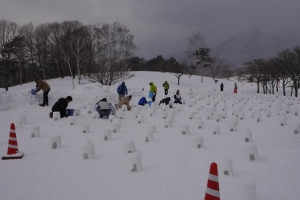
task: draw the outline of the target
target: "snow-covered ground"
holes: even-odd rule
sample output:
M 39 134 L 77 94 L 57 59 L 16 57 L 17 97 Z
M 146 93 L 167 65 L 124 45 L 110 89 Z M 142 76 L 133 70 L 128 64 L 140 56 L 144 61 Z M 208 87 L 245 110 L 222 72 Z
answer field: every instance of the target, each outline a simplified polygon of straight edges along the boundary
M 134 77 L 125 81 L 132 99 L 130 104 L 134 106 L 131 111 L 125 111 L 125 119 L 112 121 L 96 118 L 97 112 L 87 113 L 97 101 L 105 97 L 114 104 L 117 103 L 116 84 L 110 87 L 84 81 L 73 90 L 70 78 L 47 80 L 51 87 L 48 108 L 37 105 L 42 102 L 42 91 L 35 96 L 29 91 L 36 86 L 34 82 L 10 88 L 8 92 L 0 89 L 0 153 L 6 155 L 11 122 L 15 123 L 19 150 L 25 154 L 21 160 L 0 160 L 0 199 L 7 200 L 54 200 L 80 200 L 84 199 L 93 200 L 187 200 L 204 199 L 210 164 L 216 161 L 219 172 L 220 195 L 222 200 L 240 200 L 244 199 L 271 200 L 297 200 L 300 195 L 300 134 L 293 133 L 300 123 L 299 113 L 295 114 L 300 105 L 299 98 L 283 97 L 281 93 L 274 95 L 256 94 L 256 84 L 238 83 L 238 94 L 233 93 L 234 82 L 220 79 L 217 85 L 212 79 L 204 77 L 204 83 L 199 76 L 182 76 L 179 87 L 175 77 L 170 74 L 150 72 L 134 72 Z M 73 96 L 73 100 L 68 108 L 79 109 L 81 114 L 73 117 L 77 121 L 70 126 L 70 117 L 55 121 L 48 116 L 53 105 L 60 97 Z M 165 97 L 162 85 L 167 80 L 170 85 L 169 95 L 172 99 L 177 88 L 181 91 L 185 104 L 169 109 L 164 106 L 159 107 L 158 102 Z M 143 96 L 147 97 L 150 81 L 154 82 L 158 89 L 157 101 L 151 106 L 139 107 L 136 102 Z M 83 159 L 84 148 L 92 144 L 95 148 L 95 159 Z M 130 161 L 140 154 L 142 169 L 137 172 L 130 172 L 133 167 Z M 106 134 L 113 129 L 114 124 L 121 122 L 120 132 L 111 131 L 111 140 L 104 140 Z M 52 149 L 54 136 L 61 136 L 62 148 Z M 125 153 L 125 147 L 133 140 L 137 151 L 131 154 Z M 33 127 L 40 127 L 40 137 L 32 137 Z M 258 156 L 252 161 L 248 158 L 256 152 L 248 152 L 249 148 L 257 149 Z M 203 137 L 203 146 L 198 149 L 194 142 Z M 189 134 L 182 134 L 182 127 L 189 126 Z M 224 92 L 220 92 L 219 87 L 221 81 L 225 84 Z M 172 120 L 172 127 L 165 128 L 165 122 Z M 86 124 L 90 127 L 88 133 L 83 133 L 83 128 Z M 151 131 L 153 127 L 157 128 L 151 142 Z M 252 140 L 244 135 L 251 130 Z M 21 125 L 21 118 L 27 118 L 27 123 Z M 226 165 L 232 163 L 232 174 Z M 163 118 L 164 113 L 168 114 L 167 120 Z M 229 172 L 229 176 L 224 174 L 225 169 Z M 244 142 L 247 137 L 251 142 Z M 204 126 L 199 128 L 202 120 Z M 117 116 L 122 116 L 120 110 Z M 144 121 L 139 119 L 144 115 Z

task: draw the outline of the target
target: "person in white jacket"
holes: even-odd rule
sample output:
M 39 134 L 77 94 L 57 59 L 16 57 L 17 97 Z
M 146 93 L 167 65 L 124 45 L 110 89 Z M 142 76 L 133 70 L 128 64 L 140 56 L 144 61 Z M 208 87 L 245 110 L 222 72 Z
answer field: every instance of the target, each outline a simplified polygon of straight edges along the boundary
M 110 114 L 113 115 L 115 114 L 115 109 L 111 103 L 106 100 L 108 99 L 104 98 L 102 99 L 95 104 L 95 110 L 99 113 L 99 117 L 101 118 L 105 117 L 108 118 Z
M 179 90 L 177 90 L 175 95 L 174 96 L 175 101 L 174 102 L 175 104 L 179 103 L 177 104 L 182 104 L 182 100 L 181 102 L 182 98 L 180 94 Z

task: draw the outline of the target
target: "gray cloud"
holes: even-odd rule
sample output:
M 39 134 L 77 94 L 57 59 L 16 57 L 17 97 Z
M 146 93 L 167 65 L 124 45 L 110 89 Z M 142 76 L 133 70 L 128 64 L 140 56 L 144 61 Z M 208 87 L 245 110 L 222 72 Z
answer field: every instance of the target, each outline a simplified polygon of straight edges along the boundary
M 85 24 L 104 23 L 102 22 L 110 23 L 119 21 L 128 27 L 135 38 L 136 45 L 140 47 L 139 55 L 148 59 L 160 55 L 166 55 L 179 52 L 184 52 L 187 44 L 187 39 L 193 32 L 200 31 L 205 35 L 207 46 L 212 47 L 220 44 L 233 35 L 249 30 L 256 29 L 268 33 L 274 33 L 298 37 L 300 34 L 300 28 L 298 20 L 300 19 L 300 0 L 294 0 L 200 0 L 186 0 L 188 1 L 177 0 L 88 0 L 82 1 L 76 0 L 5 0 L 1 2 L 0 13 L 0 19 L 4 19 L 16 22 L 20 24 L 31 22 L 38 24 L 46 22 L 61 22 L 65 20 L 77 20 Z

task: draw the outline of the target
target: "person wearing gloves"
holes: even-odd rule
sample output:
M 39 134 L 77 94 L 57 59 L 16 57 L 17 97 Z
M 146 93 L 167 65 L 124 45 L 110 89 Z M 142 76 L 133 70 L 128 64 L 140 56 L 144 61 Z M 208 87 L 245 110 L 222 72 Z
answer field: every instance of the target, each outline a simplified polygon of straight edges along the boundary
M 54 104 L 52 108 L 52 112 L 49 113 L 50 118 L 53 118 L 53 112 L 60 112 L 60 116 L 61 118 L 66 117 L 68 117 L 67 112 L 67 108 L 68 104 L 72 101 L 72 97 L 70 96 L 65 97 L 67 98 L 61 98 Z
M 155 98 L 157 94 L 157 89 L 156 84 L 155 86 L 153 82 L 151 82 L 149 83 L 150 87 L 150 92 L 152 92 L 153 93 L 152 102 L 155 102 Z

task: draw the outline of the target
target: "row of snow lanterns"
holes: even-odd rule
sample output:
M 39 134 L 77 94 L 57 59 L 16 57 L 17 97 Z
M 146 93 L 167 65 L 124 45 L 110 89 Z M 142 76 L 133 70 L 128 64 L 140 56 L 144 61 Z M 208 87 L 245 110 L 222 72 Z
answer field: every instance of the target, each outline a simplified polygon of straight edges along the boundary
M 156 129 L 155 125 L 150 125 L 149 131 L 147 131 L 145 139 L 145 142 L 153 141 L 153 133 L 157 132 L 156 131 Z M 56 137 L 52 137 L 51 141 L 53 149 L 62 147 L 61 146 L 61 136 L 54 136 Z M 193 140 L 193 147 L 195 147 L 199 148 L 203 147 L 203 137 L 198 137 Z M 103 139 L 106 140 L 111 140 L 111 130 L 106 130 L 108 131 L 103 131 Z M 252 137 L 251 132 L 250 134 L 249 131 L 244 134 L 245 136 L 245 142 L 249 142 L 252 141 Z M 182 134 L 185 135 L 189 134 L 189 126 L 187 125 L 183 125 L 182 128 Z M 94 153 L 90 153 L 86 152 L 83 157 L 84 159 L 89 158 L 93 158 L 93 156 L 86 156 L 89 155 L 94 155 Z M 36 136 L 40 135 L 39 130 L 39 128 L 34 128 L 33 131 Z M 91 145 L 89 143 L 88 147 L 84 148 L 85 150 L 92 147 L 91 146 Z M 253 154 L 256 155 L 257 155 L 257 153 Z

